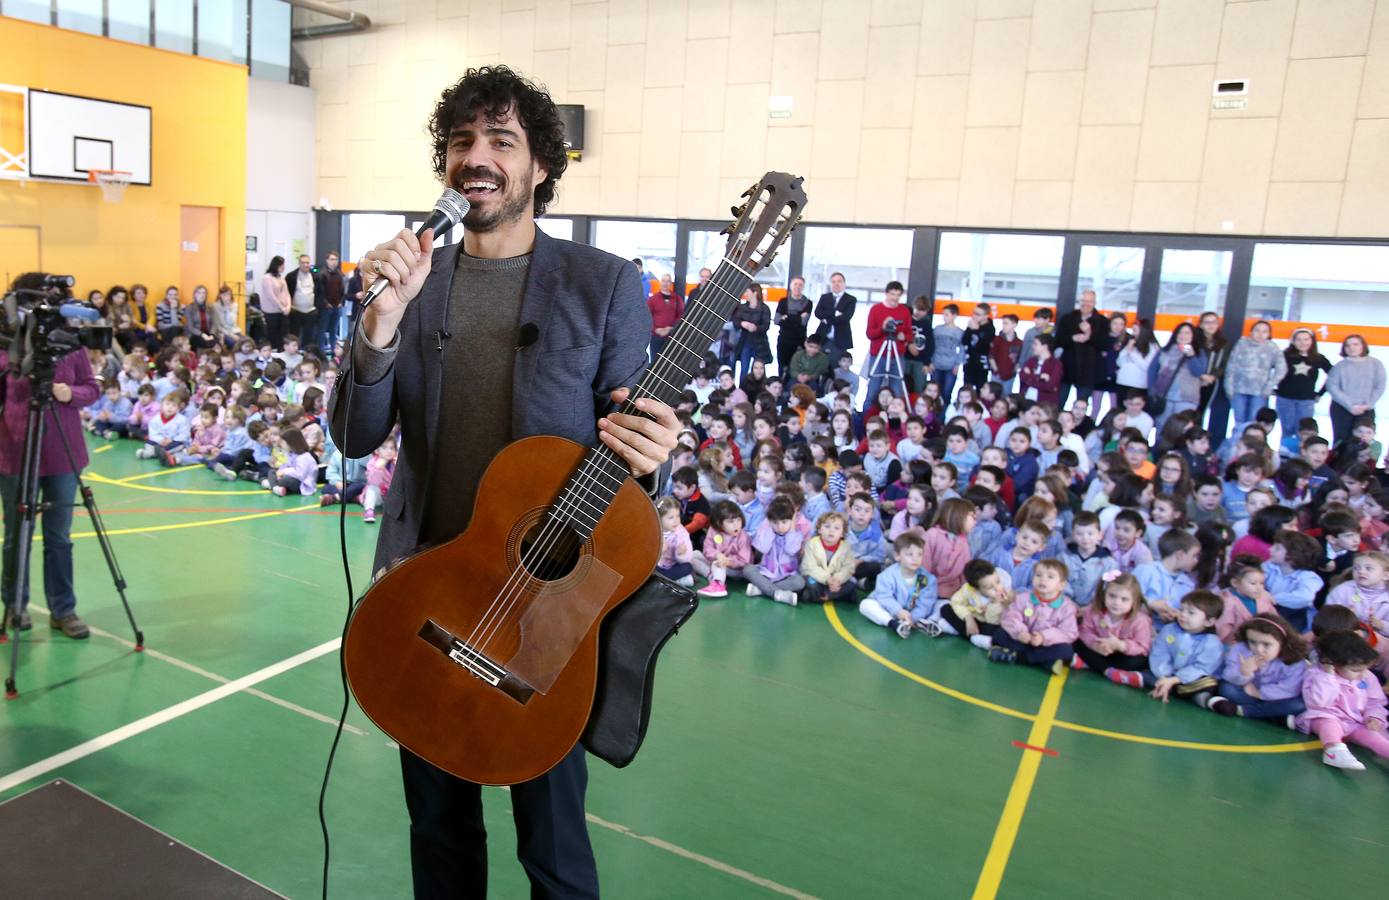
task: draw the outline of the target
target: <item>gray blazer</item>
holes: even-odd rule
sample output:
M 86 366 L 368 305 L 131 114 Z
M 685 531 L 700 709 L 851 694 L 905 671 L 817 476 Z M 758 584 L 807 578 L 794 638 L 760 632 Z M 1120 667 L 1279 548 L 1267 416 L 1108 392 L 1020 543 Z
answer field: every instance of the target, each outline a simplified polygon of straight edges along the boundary
M 638 273 L 629 261 L 589 246 L 552 238 L 538 228 L 519 321 L 539 326 L 539 339 L 515 354 L 513 382 L 512 440 L 543 433 L 564 437 L 588 446 L 597 442 L 596 420 L 610 409 L 609 392 L 634 385 L 646 368 L 651 321 Z M 347 458 L 365 457 L 384 441 L 398 418 L 402 428 L 401 449 L 384 510 L 373 571 L 417 551 L 423 523 L 426 489 L 436 465 L 447 465 L 447 450 L 436 450 L 439 406 L 448 391 L 467 390 L 467 384 L 443 385 L 440 344 L 455 352 L 467 352 L 468 335 L 440 336 L 460 243 L 434 250 L 432 269 L 419 295 L 408 306 L 399 327 L 400 342 L 395 364 L 383 379 L 372 385 L 358 384 L 350 360 L 339 374 L 329 408 L 332 438 Z M 661 482 L 662 470 L 639 481 L 650 494 Z

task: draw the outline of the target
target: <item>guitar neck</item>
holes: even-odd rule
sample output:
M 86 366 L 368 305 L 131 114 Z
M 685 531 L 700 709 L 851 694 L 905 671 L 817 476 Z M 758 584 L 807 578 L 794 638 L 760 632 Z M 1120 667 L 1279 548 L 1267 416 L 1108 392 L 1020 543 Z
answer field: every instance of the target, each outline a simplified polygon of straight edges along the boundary
M 689 303 L 658 357 L 640 378 L 636 386 L 618 411 L 623 414 L 653 418 L 633 405 L 636 399 L 652 398 L 674 408 L 697 368 L 702 367 L 709 348 L 738 305 L 740 296 L 753 279 L 743 269 L 725 259 L 708 282 Z M 584 538 L 588 538 L 630 473 L 628 467 L 605 444 L 597 443 L 589 450 L 551 509 L 551 514 Z

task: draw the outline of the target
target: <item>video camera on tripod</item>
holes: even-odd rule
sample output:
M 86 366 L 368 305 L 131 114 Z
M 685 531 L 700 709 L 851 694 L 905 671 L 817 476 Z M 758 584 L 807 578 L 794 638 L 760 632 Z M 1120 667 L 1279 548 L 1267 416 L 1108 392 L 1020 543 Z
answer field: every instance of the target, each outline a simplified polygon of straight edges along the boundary
M 107 350 L 111 347 L 113 332 L 112 326 L 92 324 L 101 319 L 99 310 L 72 302 L 71 288 L 75 283 L 73 276 L 29 273 L 19 277 L 2 301 L 3 319 L 0 323 L 0 348 L 10 351 L 12 369 L 20 376 L 33 378 L 37 382 L 51 381 L 55 361 L 74 350 L 82 348 Z

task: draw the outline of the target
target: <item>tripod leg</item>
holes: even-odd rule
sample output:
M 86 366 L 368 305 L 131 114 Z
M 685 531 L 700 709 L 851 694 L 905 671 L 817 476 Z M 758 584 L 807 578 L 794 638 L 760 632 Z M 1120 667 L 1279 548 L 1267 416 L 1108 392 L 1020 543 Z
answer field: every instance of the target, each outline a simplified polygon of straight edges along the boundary
M 43 432 L 42 403 L 33 399 L 30 404 L 17 498 L 18 527 L 14 547 L 14 561 L 11 583 L 11 608 L 16 634 L 11 646 L 9 673 L 5 682 L 5 699 L 13 699 L 18 696 L 17 677 L 20 656 L 18 635 L 19 621 L 27 605 L 30 553 L 35 521 L 37 517 L 39 484 L 38 478 L 39 458 Z
M 87 511 L 114 584 L 135 638 L 135 651 L 142 652 L 144 648 L 143 634 L 136 622 L 126 594 L 127 584 L 109 541 L 101 514 L 96 504 L 93 492 L 82 478 L 66 435 L 56 421 L 56 412 L 49 410 L 55 417 L 55 424 L 70 466 L 76 475 L 80 495 Z

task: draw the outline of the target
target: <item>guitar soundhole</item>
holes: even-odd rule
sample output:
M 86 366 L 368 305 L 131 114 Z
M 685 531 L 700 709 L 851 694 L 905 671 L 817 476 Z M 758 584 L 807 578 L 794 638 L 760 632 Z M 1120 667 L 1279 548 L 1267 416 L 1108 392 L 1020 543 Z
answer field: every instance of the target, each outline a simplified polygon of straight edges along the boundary
M 520 563 L 531 576 L 543 581 L 557 581 L 569 575 L 578 564 L 583 546 L 583 540 L 568 527 L 556 525 L 543 518 L 530 527 L 520 541 Z

